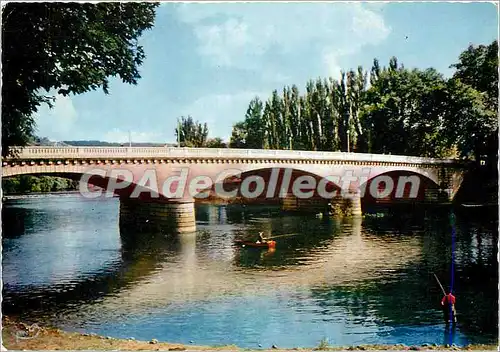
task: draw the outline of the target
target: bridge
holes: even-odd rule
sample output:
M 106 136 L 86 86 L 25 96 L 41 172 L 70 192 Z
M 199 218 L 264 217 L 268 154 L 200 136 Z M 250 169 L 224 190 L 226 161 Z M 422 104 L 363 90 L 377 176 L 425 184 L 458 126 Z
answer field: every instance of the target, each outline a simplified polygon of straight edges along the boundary
M 120 196 L 120 222 L 127 222 L 175 232 L 191 232 L 195 230 L 194 199 L 211 197 L 215 194 L 220 198 L 237 198 L 243 201 L 278 201 L 285 210 L 310 210 L 317 211 L 326 207 L 334 212 L 361 216 L 363 203 L 397 202 L 418 203 L 451 202 L 460 188 L 467 165 L 457 159 L 437 159 L 407 156 L 335 152 L 235 149 L 154 147 L 17 147 L 15 157 L 4 158 L 2 162 L 2 176 L 7 177 L 26 174 L 59 176 L 79 180 L 82 195 L 90 198 L 112 196 Z

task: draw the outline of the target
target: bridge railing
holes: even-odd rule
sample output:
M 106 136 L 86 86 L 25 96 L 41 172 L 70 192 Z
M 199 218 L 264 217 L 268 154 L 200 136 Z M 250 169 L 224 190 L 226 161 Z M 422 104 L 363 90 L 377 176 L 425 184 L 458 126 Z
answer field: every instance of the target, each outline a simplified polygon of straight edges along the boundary
M 423 164 L 455 164 L 460 162 L 455 159 L 438 159 L 409 156 L 376 154 L 312 151 L 271 150 L 249 149 L 186 148 L 168 147 L 56 147 L 32 146 L 18 149 L 18 158 L 27 160 L 53 158 L 69 159 L 116 158 L 217 158 L 268 159 L 277 159 L 322 160 L 373 162 L 397 162 Z

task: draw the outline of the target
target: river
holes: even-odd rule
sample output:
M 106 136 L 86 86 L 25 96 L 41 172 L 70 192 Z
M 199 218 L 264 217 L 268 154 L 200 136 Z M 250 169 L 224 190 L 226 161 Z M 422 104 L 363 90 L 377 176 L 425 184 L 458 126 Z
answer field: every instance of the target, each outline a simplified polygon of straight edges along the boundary
M 136 233 L 118 226 L 119 200 L 115 198 L 91 200 L 69 195 L 8 200 L 3 206 L 3 313 L 23 320 L 56 326 L 65 330 L 92 333 L 115 337 L 203 345 L 233 344 L 248 348 L 269 347 L 274 344 L 282 348 L 315 347 L 323 340 L 334 346 L 369 344 L 444 344 L 497 343 L 498 299 L 498 270 L 497 261 L 498 223 L 496 218 L 469 219 L 446 212 L 431 212 L 425 216 L 413 214 L 404 217 L 375 217 L 347 220 L 320 219 L 312 216 L 283 214 L 273 206 L 224 206 L 200 205 L 196 206 L 197 234 L 178 237 Z M 442 293 L 432 273 L 437 275 L 447 290 L 452 280 L 457 301 L 458 323 L 455 329 L 445 329 L 440 308 Z M 233 246 L 233 240 L 254 237 L 260 231 L 276 236 L 276 250 L 239 248 Z

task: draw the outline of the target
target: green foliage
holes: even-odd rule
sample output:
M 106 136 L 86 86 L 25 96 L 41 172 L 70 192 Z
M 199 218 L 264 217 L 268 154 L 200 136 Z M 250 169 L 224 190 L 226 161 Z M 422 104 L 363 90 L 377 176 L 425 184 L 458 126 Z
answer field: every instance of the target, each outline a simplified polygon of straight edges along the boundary
M 497 111 L 498 107 L 498 43 L 495 39 L 490 45 L 469 46 L 468 49 L 461 53 L 458 63 L 451 65 L 456 71 L 453 78 L 459 80 L 485 95 L 485 106 L 491 110 Z
M 124 83 L 136 84 L 140 78 L 138 69 L 145 57 L 142 47 L 137 42 L 142 33 L 154 25 L 156 3 L 60 3 L 8 3 L 2 9 L 2 63 L 3 67 L 2 104 L 2 156 L 9 155 L 11 151 L 9 147 L 26 145 L 35 131 L 35 121 L 33 117 L 42 103 L 52 106 L 55 97 L 47 95 L 52 89 L 63 95 L 84 93 L 101 87 L 107 95 L 109 87 L 108 77 L 120 77 Z
M 330 348 L 330 346 L 327 338 L 323 338 L 320 342 L 317 348 L 314 349 L 316 350 L 325 350 Z
M 21 192 L 21 186 L 20 188 L 21 183 L 19 177 L 13 177 L 9 178 L 2 178 L 2 189 L 4 194 L 11 194 Z
M 231 148 L 253 148 L 338 151 L 346 151 L 438 157 L 457 156 L 479 160 L 480 155 L 492 154 L 496 147 L 494 138 L 498 127 L 496 116 L 498 74 L 497 42 L 487 46 L 471 47 L 461 55 L 454 78 L 448 79 L 434 69 L 407 69 L 393 56 L 386 67 L 382 67 L 376 58 L 370 71 L 370 87 L 367 88 L 368 74 L 362 67 L 342 73 L 339 80 L 318 78 L 307 82 L 304 94 L 300 95 L 297 86 L 284 87 L 281 94 L 274 90 L 262 109 L 262 103 L 255 97 L 250 103 L 245 120 L 234 125 L 230 144 Z
M 37 193 L 44 192 L 52 192 L 72 190 L 76 190 L 78 187 L 78 182 L 73 180 L 57 177 L 45 176 L 20 175 L 2 179 L 2 189 L 5 194 Z
M 257 96 L 250 103 L 245 118 L 245 122 L 247 130 L 246 143 L 246 148 L 255 149 L 263 149 L 263 139 L 265 132 L 265 127 L 263 123 L 263 104 Z
M 365 109 L 362 113 L 362 123 L 365 130 L 370 130 L 370 135 L 366 137 L 364 144 L 371 153 L 388 153 L 439 157 L 444 156 L 448 152 L 449 144 L 441 132 L 446 115 L 446 110 L 443 106 L 446 102 L 446 81 L 441 74 L 432 69 L 421 71 L 416 69 L 410 70 L 398 66 L 397 61 L 392 59 L 388 68 L 383 67 L 372 81 L 370 89 L 366 92 Z
M 218 137 L 214 138 L 208 139 L 205 146 L 208 148 L 227 148 L 227 146 L 220 137 Z
M 208 127 L 206 123 L 202 125 L 202 124 L 197 121 L 194 121 L 190 115 L 186 117 L 182 116 L 175 131 L 176 137 L 182 147 L 204 147 L 207 142 L 208 132 Z
M 246 141 L 247 137 L 248 129 L 245 122 L 237 122 L 233 127 L 232 134 L 230 138 L 229 147 L 232 148 L 246 148 Z
M 488 45 L 470 46 L 460 55 L 457 63 L 450 67 L 457 68 L 453 78 L 454 97 L 457 106 L 465 106 L 450 123 L 450 131 L 456 140 L 462 155 L 467 156 L 474 155 L 476 162 L 485 156 L 489 159 L 489 164 L 496 166 L 498 157 L 498 119 L 497 115 L 498 107 L 498 43 L 496 40 Z

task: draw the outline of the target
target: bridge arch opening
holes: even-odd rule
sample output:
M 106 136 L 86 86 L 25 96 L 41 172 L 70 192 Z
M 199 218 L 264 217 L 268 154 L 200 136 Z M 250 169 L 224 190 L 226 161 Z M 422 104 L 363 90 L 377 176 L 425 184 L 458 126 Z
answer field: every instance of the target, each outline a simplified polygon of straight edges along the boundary
M 120 228 L 130 228 L 140 232 L 148 231 L 152 232 L 157 231 L 166 234 L 170 234 L 186 232 L 194 232 L 196 227 L 192 200 L 180 199 L 169 199 L 162 195 L 154 185 L 142 184 L 142 180 L 129 182 L 126 178 L 116 174 L 105 172 L 98 174 L 92 172 L 77 172 L 73 171 L 63 172 L 26 172 L 21 172 L 6 176 L 11 177 L 21 175 L 34 175 L 52 176 L 70 179 L 79 182 L 79 193 L 83 199 L 109 198 L 120 197 L 119 220 Z M 20 220 L 17 227 L 22 227 Z M 114 175 L 118 177 L 109 176 Z
M 325 178 L 317 174 L 296 168 L 266 168 L 264 167 L 237 173 L 230 173 L 220 182 L 218 182 L 200 191 L 195 197 L 198 201 L 209 201 L 223 200 L 237 203 L 254 204 L 281 204 L 283 200 L 288 197 L 295 197 L 306 199 L 316 200 L 320 199 L 326 202 L 330 198 L 334 197 L 333 192 L 340 192 L 340 188 L 335 182 L 328 178 Z
M 40 177 L 45 176 L 67 179 L 78 183 L 76 191 L 85 198 L 111 197 L 130 198 L 134 193 L 138 195 L 137 199 L 151 200 L 154 189 L 142 186 L 132 182 L 128 184 L 122 182 L 127 181 L 122 177 L 110 177 L 108 173 L 101 175 L 81 173 L 72 171 L 68 172 L 24 172 L 5 176 L 1 179 L 11 179 L 20 176 L 36 176 Z M 160 193 L 158 199 L 162 198 Z
M 371 208 L 386 207 L 392 205 L 414 205 L 435 204 L 441 202 L 445 202 L 449 199 L 437 183 L 428 176 L 415 172 L 400 170 L 402 171 L 392 171 L 380 174 L 369 179 L 359 187 L 363 212 Z
M 54 173 L 50 174 L 44 173 L 31 173 L 29 174 L 5 175 L 2 176 L 2 190 L 4 196 L 16 195 L 28 193 L 40 193 L 73 190 L 78 189 L 77 178 L 63 174 Z

